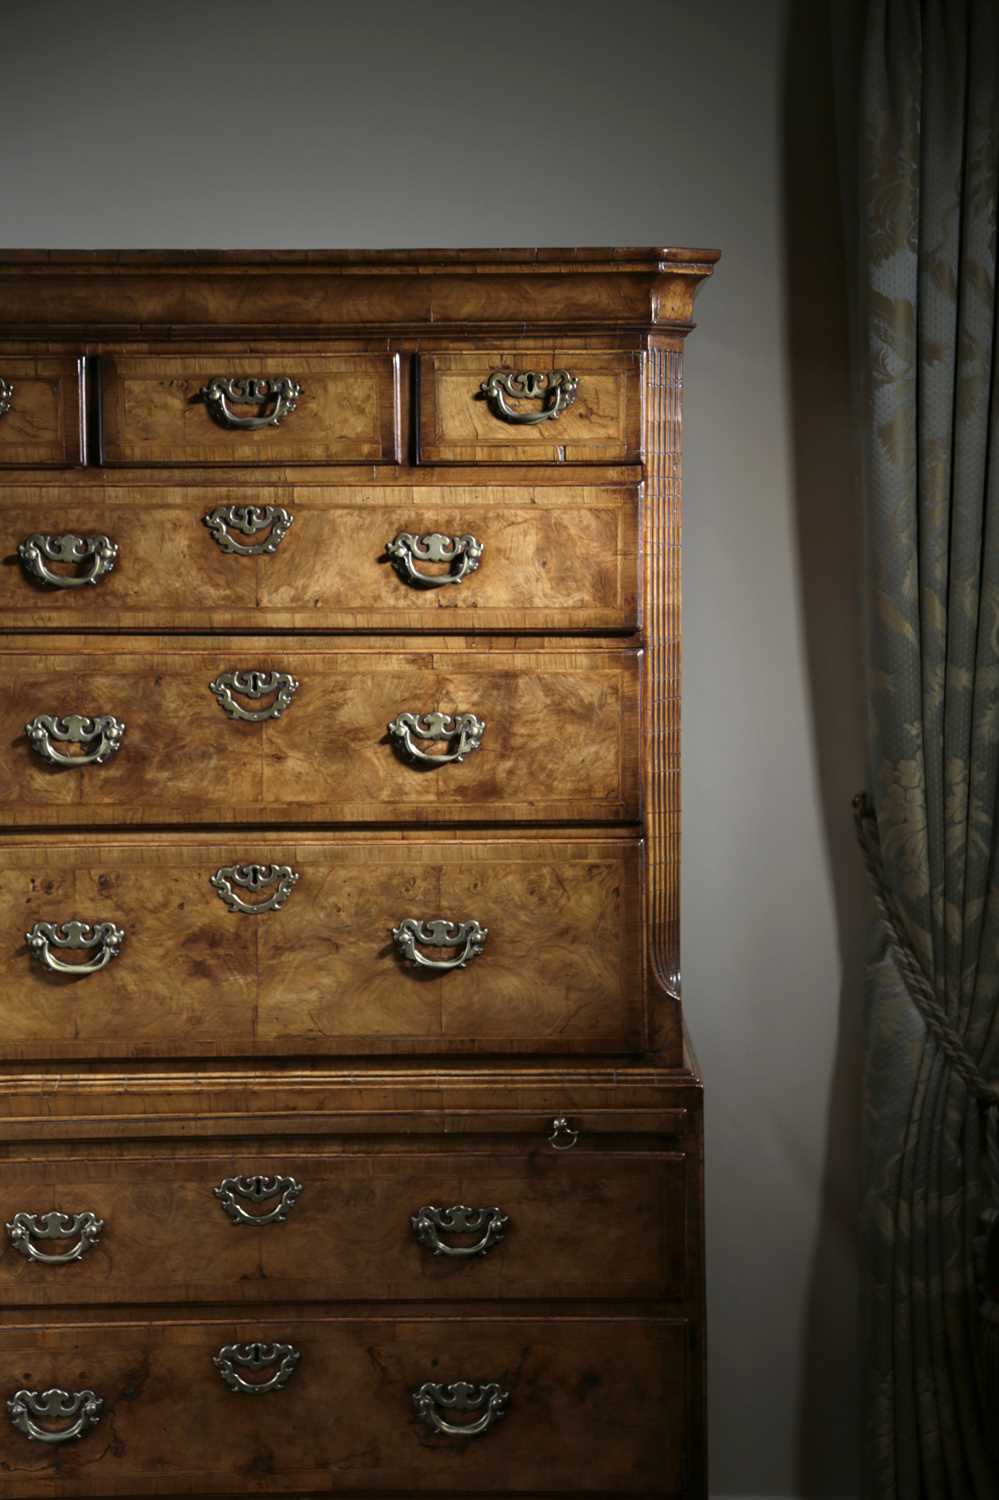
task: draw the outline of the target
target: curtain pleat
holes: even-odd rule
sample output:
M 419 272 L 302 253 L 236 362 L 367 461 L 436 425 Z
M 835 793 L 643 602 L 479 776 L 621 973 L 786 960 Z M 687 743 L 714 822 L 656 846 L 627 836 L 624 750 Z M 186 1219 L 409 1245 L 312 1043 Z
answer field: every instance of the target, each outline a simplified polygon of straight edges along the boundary
M 999 75 L 999 17 L 995 0 L 871 0 L 866 6 L 858 93 L 861 323 L 864 330 L 864 494 L 868 530 L 871 795 L 887 888 L 910 948 L 946 1015 L 949 1031 L 987 1080 L 999 1077 L 999 867 L 996 862 L 999 747 L 999 474 L 995 272 Z M 999 1487 L 993 1447 L 999 1416 L 986 1400 L 976 1245 L 994 1196 L 981 1102 L 926 1028 L 883 932 L 878 932 L 869 971 L 865 1084 L 866 1495 L 872 1500 L 995 1500 Z

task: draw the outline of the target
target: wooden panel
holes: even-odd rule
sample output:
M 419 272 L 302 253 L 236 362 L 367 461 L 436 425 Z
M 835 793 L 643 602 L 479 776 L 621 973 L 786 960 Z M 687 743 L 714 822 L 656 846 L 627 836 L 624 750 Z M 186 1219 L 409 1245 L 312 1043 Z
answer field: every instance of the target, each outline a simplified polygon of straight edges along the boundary
M 284 1152 L 250 1141 L 193 1156 L 189 1142 L 167 1142 L 151 1152 L 134 1148 L 78 1156 L 8 1157 L 3 1161 L 0 1224 L 19 1214 L 94 1212 L 105 1224 L 99 1241 L 76 1262 L 51 1266 L 30 1261 L 4 1237 L 0 1249 L 0 1299 L 5 1307 L 74 1304 L 315 1300 L 444 1300 L 558 1298 L 674 1299 L 685 1295 L 687 1164 L 684 1154 L 634 1150 L 553 1152 L 540 1138 L 533 1149 L 437 1149 L 303 1153 L 299 1143 Z M 463 1258 L 434 1253 L 416 1240 L 409 1220 L 422 1206 L 498 1207 L 508 1218 L 501 1240 L 486 1254 Z M 258 1226 L 232 1223 L 212 1190 L 238 1173 L 293 1178 L 303 1189 L 284 1222 Z M 76 1240 L 34 1240 L 41 1253 L 66 1253 Z M 469 1246 L 479 1237 L 444 1235 L 451 1246 Z M 262 1201 L 257 1212 L 274 1209 L 275 1198 Z
M 687 1401 L 688 1327 L 682 1320 L 629 1317 L 337 1317 L 311 1312 L 237 1321 L 77 1324 L 5 1329 L 0 1335 L 3 1391 L 92 1388 L 106 1403 L 100 1424 L 81 1441 L 54 1446 L 30 1442 L 5 1421 L 0 1429 L 0 1474 L 17 1474 L 1 1493 L 20 1500 L 37 1497 L 232 1493 L 234 1486 L 256 1493 L 354 1491 L 506 1493 L 523 1491 L 681 1496 L 688 1467 Z M 510 1395 L 507 1415 L 478 1440 L 438 1437 L 415 1419 L 410 1392 L 428 1380 L 445 1383 L 498 1381 Z M 226 1389 L 211 1360 L 221 1345 L 250 1341 L 292 1343 L 302 1355 L 286 1389 L 250 1399 Z
M 0 494 L 0 628 L 65 626 L 131 629 L 482 629 L 555 630 L 630 629 L 637 623 L 637 492 L 626 487 L 380 487 L 229 489 L 121 485 L 72 494 L 17 487 Z M 60 589 L 34 582 L 17 562 L 17 545 L 33 534 L 108 535 L 120 548 L 116 567 L 93 587 Z M 482 563 L 459 584 L 424 589 L 404 583 L 386 557 L 385 544 L 401 532 L 423 534 L 434 531 L 456 536 L 471 534 L 483 545 Z M 215 542 L 203 519 L 219 507 L 247 504 L 282 507 L 295 519 L 274 554 L 252 557 L 227 554 Z M 229 528 L 237 543 L 267 540 L 267 531 L 254 539 Z M 446 572 L 442 565 L 418 564 L 430 575 Z M 81 572 L 50 563 L 53 572 Z
M 0 324 L 51 334 L 52 325 L 125 330 L 139 337 L 150 327 L 175 337 L 177 329 L 250 330 L 276 336 L 283 330 L 357 330 L 488 326 L 523 330 L 526 311 L 535 325 L 620 328 L 658 323 L 690 328 L 695 294 L 718 260 L 718 251 L 672 247 L 531 249 L 473 250 L 148 252 L 4 251 L 0 271 Z
M 368 461 L 375 463 L 395 462 L 397 455 L 397 360 L 390 355 L 285 353 L 270 350 L 256 354 L 235 354 L 207 351 L 201 355 L 108 355 L 101 362 L 102 462 L 109 464 L 281 464 Z M 199 393 L 214 377 L 290 377 L 302 386 L 296 409 L 277 425 L 249 431 L 220 426 Z M 238 415 L 257 415 L 257 407 L 249 407 Z
M 110 640 L 91 652 L 20 649 L 0 652 L 0 824 L 324 823 L 483 820 L 618 821 L 638 818 L 637 656 L 633 651 L 468 651 L 459 639 L 452 651 L 306 651 L 296 642 L 231 640 L 203 651 L 190 641 L 163 650 Z M 23 726 L 39 714 L 115 715 L 127 725 L 120 751 L 102 765 L 52 768 L 32 749 Z M 436 712 L 476 714 L 487 725 L 481 748 L 463 760 L 426 770 L 406 762 L 393 747 L 386 726 L 402 712 Z M 281 718 L 258 723 L 235 721 L 224 712 L 208 687 L 225 670 L 290 672 L 300 683 L 299 693 Z
M 2 354 L 0 358 L 0 377 L 13 388 L 9 410 L 0 417 L 0 466 L 72 466 L 82 462 L 82 394 L 78 359 L 65 357 L 31 357 Z
M 623 352 L 595 352 L 536 346 L 528 348 L 503 348 L 471 353 L 427 353 L 419 358 L 419 458 L 422 463 L 492 463 L 515 462 L 562 463 L 589 462 L 637 462 L 641 457 L 640 355 Z M 534 424 L 517 424 L 498 416 L 479 388 L 494 371 L 549 371 L 565 368 L 579 380 L 574 403 L 557 417 Z M 510 401 L 508 405 L 521 412 L 538 412 L 541 401 Z
M 1 1054 L 12 1057 L 151 1057 L 513 1052 L 633 1052 L 642 1046 L 645 1028 L 640 928 L 640 848 L 636 841 L 410 840 L 370 835 L 366 841 L 255 845 L 252 838 L 208 846 L 168 846 L 151 840 L 89 848 L 58 843 L 10 848 L 0 875 Z M 114 921 L 126 934 L 120 955 L 97 973 L 79 977 L 53 974 L 31 957 L 23 936 L 37 921 Z M 489 930 L 484 949 L 465 969 L 434 973 L 405 963 L 393 944 L 392 931 L 404 918 L 443 918 L 458 922 L 474 919 Z M 253 862 L 291 865 L 300 877 L 284 908 L 255 915 L 230 912 L 209 882 L 218 867 Z

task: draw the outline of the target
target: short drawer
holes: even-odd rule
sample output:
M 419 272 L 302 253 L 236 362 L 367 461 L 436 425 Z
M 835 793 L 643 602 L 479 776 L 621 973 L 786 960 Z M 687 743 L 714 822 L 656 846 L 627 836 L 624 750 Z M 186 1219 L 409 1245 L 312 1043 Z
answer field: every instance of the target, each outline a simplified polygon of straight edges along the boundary
M 185 1141 L 66 1159 L 50 1151 L 43 1160 L 8 1155 L 3 1161 L 0 1223 L 0 1302 L 6 1307 L 62 1304 L 381 1300 L 679 1299 L 686 1293 L 688 1169 L 683 1152 L 588 1148 L 585 1136 L 574 1149 L 560 1152 L 541 1139 L 527 1146 L 406 1151 L 345 1146 L 302 1153 L 301 1145 L 282 1152 L 246 1141 L 196 1153 Z
M 0 466 L 70 467 L 80 464 L 83 458 L 83 405 L 80 361 L 73 357 L 19 356 L 0 354 Z
M 639 494 L 634 487 L 527 486 L 519 487 L 270 487 L 242 497 L 216 488 L 121 486 L 77 489 L 71 502 L 40 487 L 0 493 L 0 552 L 10 563 L 0 569 L 0 625 L 10 627 L 197 628 L 532 630 L 628 630 L 637 624 Z
M 307 354 L 269 350 L 255 354 L 231 354 L 216 351 L 178 355 L 104 355 L 100 364 L 101 462 L 110 465 L 250 465 L 396 462 L 398 454 L 398 360 L 389 354 Z
M 221 639 L 204 651 L 196 638 L 161 648 L 134 639 L 99 653 L 46 650 L 35 640 L 0 654 L 0 824 L 332 823 L 422 821 L 620 821 L 638 818 L 638 657 L 634 651 L 611 649 L 568 651 L 305 649 L 298 641 Z
M 419 357 L 419 460 L 423 463 L 637 463 L 641 456 L 640 354 L 631 352 L 532 347 L 424 354 Z
M 691 1329 L 683 1320 L 652 1317 L 335 1317 L 323 1311 L 249 1320 L 117 1322 L 6 1328 L 0 1332 L 1 1395 L 15 1407 L 0 1425 L 0 1472 L 16 1473 L 16 1497 L 230 1493 L 241 1484 L 257 1493 L 359 1492 L 492 1494 L 586 1492 L 681 1498 L 690 1463 L 686 1379 L 691 1362 Z M 30 1439 L 31 1426 L 79 1436 L 52 1443 Z M 63 1414 L 47 1416 L 43 1392 L 64 1391 Z M 242 1387 L 270 1383 L 271 1389 L 248 1398 Z
M 7 1058 L 130 1058 L 529 1053 L 630 1053 L 641 1050 L 646 1034 L 641 932 L 640 844 L 632 839 L 435 839 L 372 834 L 343 840 L 295 841 L 258 835 L 224 843 L 138 839 L 98 846 L 54 840 L 7 847 L 0 876 L 0 1054 Z

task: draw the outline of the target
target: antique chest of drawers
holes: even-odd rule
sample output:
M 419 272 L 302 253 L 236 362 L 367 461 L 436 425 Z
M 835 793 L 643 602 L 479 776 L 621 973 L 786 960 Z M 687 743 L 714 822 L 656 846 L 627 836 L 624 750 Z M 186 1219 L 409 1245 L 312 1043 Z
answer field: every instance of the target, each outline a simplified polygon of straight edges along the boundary
M 715 251 L 647 250 L 235 254 L 13 252 L 0 256 L 0 1329 L 0 1497 L 9 1500 L 189 1495 L 616 1496 L 693 1500 L 705 1494 L 701 1087 L 681 1018 L 678 963 L 680 442 L 683 341 Z

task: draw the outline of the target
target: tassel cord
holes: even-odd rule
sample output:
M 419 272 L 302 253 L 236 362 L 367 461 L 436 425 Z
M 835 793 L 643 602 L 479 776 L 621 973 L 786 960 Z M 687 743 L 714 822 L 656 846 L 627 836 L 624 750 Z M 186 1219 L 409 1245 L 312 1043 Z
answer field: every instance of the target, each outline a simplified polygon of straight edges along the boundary
M 982 1110 L 986 1153 L 995 1198 L 999 1198 L 999 1087 L 986 1078 L 937 999 L 932 982 L 926 974 L 909 937 L 887 881 L 875 815 L 867 795 L 861 792 L 852 800 L 858 840 L 877 909 L 887 934 L 889 946 L 909 996 L 938 1048 Z

